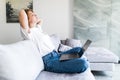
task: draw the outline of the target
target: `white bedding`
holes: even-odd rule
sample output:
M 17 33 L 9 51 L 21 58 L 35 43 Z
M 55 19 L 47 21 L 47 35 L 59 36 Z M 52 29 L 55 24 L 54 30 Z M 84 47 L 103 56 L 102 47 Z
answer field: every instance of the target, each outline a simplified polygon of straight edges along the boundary
M 112 63 L 110 62 L 114 63 L 117 63 L 119 59 L 119 57 L 114 54 L 114 53 L 107 49 L 100 47 L 89 47 L 86 52 L 86 57 L 88 58 L 89 62 L 103 62 L 101 63 L 106 62 Z
M 82 73 L 70 74 L 66 74 L 54 73 L 45 71 L 41 72 L 36 80 L 95 80 L 95 79 L 89 68 L 84 72 Z

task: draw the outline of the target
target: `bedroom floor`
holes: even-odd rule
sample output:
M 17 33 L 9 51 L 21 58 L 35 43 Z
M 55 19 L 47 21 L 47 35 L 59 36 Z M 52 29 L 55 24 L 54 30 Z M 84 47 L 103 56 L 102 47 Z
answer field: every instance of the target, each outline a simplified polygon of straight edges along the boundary
M 120 74 L 119 76 L 120 72 L 120 64 L 115 64 L 115 70 L 113 72 L 109 71 L 104 71 L 106 72 L 102 71 L 96 71 L 92 72 L 94 75 L 96 79 L 97 80 L 120 80 Z

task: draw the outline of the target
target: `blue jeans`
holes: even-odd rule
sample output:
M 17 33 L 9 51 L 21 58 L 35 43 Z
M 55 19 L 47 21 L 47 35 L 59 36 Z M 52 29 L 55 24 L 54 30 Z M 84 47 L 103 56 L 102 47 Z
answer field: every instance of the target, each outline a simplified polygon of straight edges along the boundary
M 80 58 L 77 58 L 69 60 L 63 61 L 59 61 L 59 59 L 62 54 L 71 54 L 78 53 L 80 57 L 81 56 L 82 56 L 83 53 L 81 51 L 83 50 L 79 47 L 75 47 L 75 48 L 68 50 L 64 52 L 59 53 L 53 50 L 53 51 L 46 55 L 42 57 L 43 59 L 44 64 L 45 68 L 45 71 L 47 71 L 59 73 L 80 73 L 85 71 L 88 67 L 88 61 L 84 59 Z

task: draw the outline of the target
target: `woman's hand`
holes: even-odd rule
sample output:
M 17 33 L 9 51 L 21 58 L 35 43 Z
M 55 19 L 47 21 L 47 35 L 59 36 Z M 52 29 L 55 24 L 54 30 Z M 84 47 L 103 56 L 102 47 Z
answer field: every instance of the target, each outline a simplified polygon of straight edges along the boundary
M 42 25 L 43 21 L 42 19 L 38 19 L 37 23 L 38 25 Z

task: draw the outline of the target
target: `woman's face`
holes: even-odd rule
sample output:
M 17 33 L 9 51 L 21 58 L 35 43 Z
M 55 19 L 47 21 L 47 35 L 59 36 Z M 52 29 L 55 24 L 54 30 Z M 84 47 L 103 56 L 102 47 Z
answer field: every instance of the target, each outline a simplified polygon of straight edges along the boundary
M 28 17 L 28 22 L 34 24 L 36 24 L 38 20 L 38 19 L 37 15 L 33 12 L 32 11 L 28 11 L 27 13 Z

